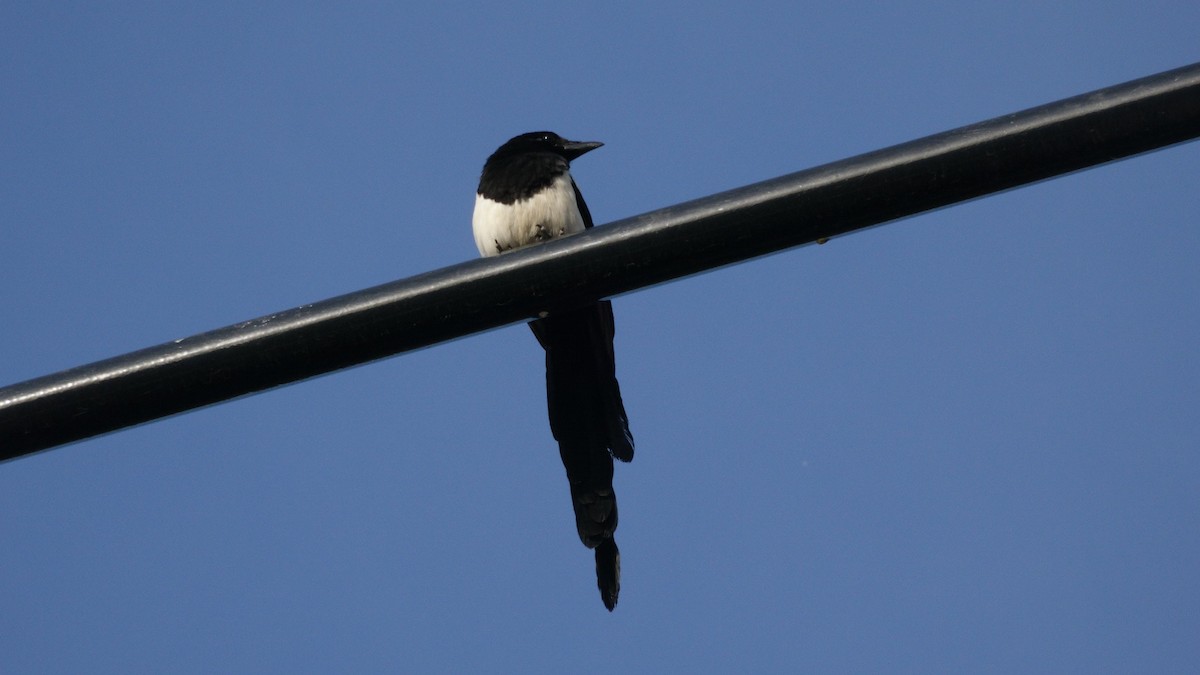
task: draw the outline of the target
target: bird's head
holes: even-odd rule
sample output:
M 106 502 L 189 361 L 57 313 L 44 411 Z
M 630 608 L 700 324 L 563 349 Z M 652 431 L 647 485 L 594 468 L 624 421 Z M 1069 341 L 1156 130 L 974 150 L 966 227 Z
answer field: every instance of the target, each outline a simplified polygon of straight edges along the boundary
M 546 131 L 537 131 L 522 134 L 511 139 L 505 143 L 494 153 L 493 157 L 529 153 L 551 153 L 559 155 L 569 162 L 594 149 L 601 147 L 604 143 L 591 141 L 573 141 L 567 140 L 552 132 Z

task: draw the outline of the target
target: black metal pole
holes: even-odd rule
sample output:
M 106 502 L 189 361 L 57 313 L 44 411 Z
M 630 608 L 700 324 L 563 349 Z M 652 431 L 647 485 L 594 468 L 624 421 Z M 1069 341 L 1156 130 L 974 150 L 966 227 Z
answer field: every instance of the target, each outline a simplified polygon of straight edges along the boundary
M 21 383 L 0 389 L 0 461 L 529 318 L 541 311 L 622 293 L 1196 138 L 1200 133 L 1200 63 L 594 228 L 586 233 L 493 258 L 468 262 Z

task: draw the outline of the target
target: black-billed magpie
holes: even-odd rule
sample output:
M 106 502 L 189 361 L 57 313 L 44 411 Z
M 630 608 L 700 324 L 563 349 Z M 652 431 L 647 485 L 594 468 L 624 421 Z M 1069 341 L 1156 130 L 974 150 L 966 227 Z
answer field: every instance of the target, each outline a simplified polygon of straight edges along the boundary
M 613 457 L 626 462 L 633 459 L 634 446 L 615 373 L 614 322 L 610 301 L 605 300 L 574 308 L 554 310 L 529 324 L 546 354 L 547 396 L 550 426 L 567 473 L 578 534 L 584 545 L 595 550 L 597 582 L 604 605 L 612 612 L 617 602 L 620 586 L 620 559 L 613 535 L 619 521 L 613 483 Z M 514 137 L 498 148 L 485 162 L 478 187 L 473 218 L 473 232 L 479 252 L 486 257 L 550 239 L 575 234 L 593 226 L 591 215 L 569 171 L 569 162 L 603 144 L 565 140 L 553 132 L 540 131 Z

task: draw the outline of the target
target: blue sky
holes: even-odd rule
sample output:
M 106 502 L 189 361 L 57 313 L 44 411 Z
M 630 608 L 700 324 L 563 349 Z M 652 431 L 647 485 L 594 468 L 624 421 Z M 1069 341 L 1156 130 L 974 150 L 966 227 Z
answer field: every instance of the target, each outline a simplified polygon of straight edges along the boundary
M 1191 143 L 616 299 L 618 372 L 638 447 L 637 461 L 617 468 L 624 587 L 616 613 L 605 612 L 573 526 L 567 488 L 545 416 L 541 351 L 525 327 L 513 326 L 0 465 L 0 671 L 17 673 L 242 672 L 797 672 L 1184 672 L 1200 658 L 1200 415 L 1200 200 L 1200 146 Z M 1200 60 L 1200 5 L 1182 2 L 1140 3 L 716 3 L 370 4 L 230 3 L 5 3 L 0 9 L 0 311 L 0 384 L 8 384 L 472 258 L 472 193 L 484 158 L 510 135 L 540 128 L 607 143 L 573 169 L 599 224 Z

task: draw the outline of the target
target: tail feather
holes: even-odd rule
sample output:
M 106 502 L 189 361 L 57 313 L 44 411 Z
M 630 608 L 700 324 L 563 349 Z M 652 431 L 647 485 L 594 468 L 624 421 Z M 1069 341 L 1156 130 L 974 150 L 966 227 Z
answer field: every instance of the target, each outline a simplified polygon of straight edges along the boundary
M 611 540 L 618 523 L 618 515 L 615 494 L 612 488 L 578 486 L 572 485 L 571 491 L 573 508 L 575 513 L 577 530 L 582 543 L 589 548 L 595 548 L 606 540 Z
M 602 301 L 576 309 L 558 312 L 530 323 L 531 328 L 546 352 L 548 409 L 551 430 L 559 444 L 560 454 L 568 478 L 579 537 L 585 546 L 596 549 L 597 579 L 605 605 L 610 611 L 615 606 L 619 587 L 619 554 L 613 537 L 618 521 L 617 503 L 612 484 L 614 458 L 630 462 L 634 453 L 634 446 L 615 373 L 615 360 L 613 348 L 614 324 L 610 302 Z
M 619 551 L 613 539 L 608 539 L 595 549 L 597 583 L 603 603 L 610 612 L 614 610 L 617 603 L 620 589 L 620 558 Z
M 615 371 L 615 357 L 614 348 L 615 324 L 610 301 L 597 302 L 598 307 L 601 349 L 596 349 L 596 367 L 600 377 L 603 394 L 604 418 L 607 430 L 608 447 L 615 458 L 624 462 L 631 462 L 634 454 L 634 443 L 620 393 L 619 386 Z
M 634 453 L 634 444 L 615 371 L 614 337 L 615 325 L 610 301 L 600 301 L 573 310 L 559 311 L 530 323 L 531 329 L 546 352 L 548 409 L 552 433 L 560 443 L 593 447 L 597 445 L 621 461 L 631 461 Z

